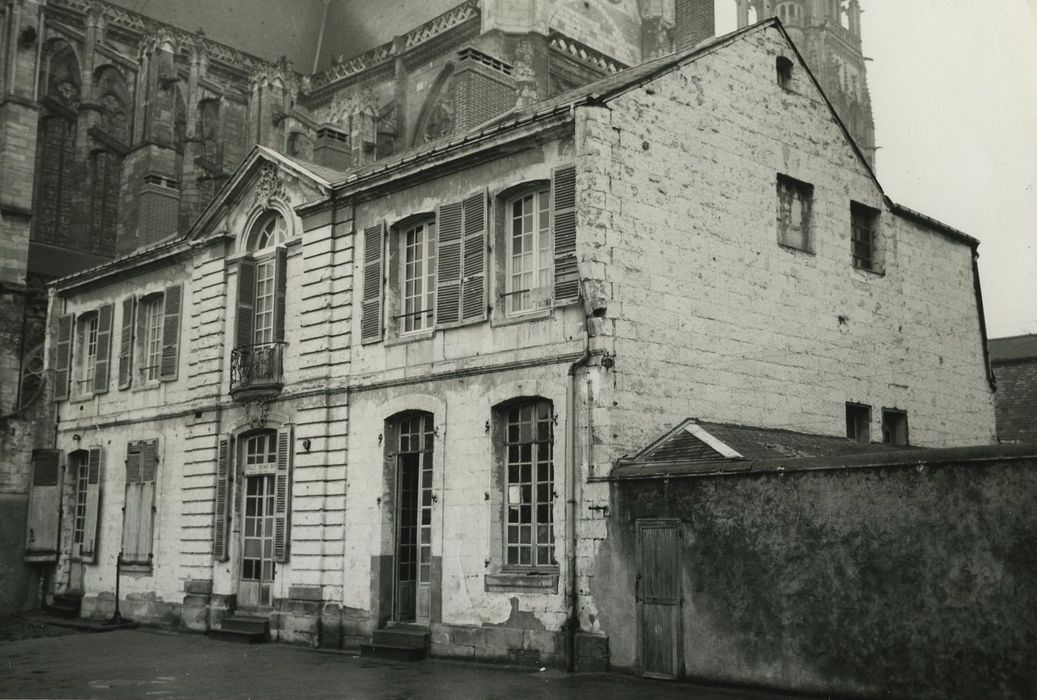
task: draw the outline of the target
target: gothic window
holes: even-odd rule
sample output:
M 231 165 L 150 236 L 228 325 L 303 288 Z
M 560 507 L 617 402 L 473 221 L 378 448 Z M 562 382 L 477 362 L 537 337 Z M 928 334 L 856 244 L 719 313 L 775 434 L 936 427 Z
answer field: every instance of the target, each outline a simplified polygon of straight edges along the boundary
M 61 243 L 68 241 L 72 218 L 70 191 L 75 183 L 74 174 L 76 147 L 76 119 L 80 98 L 79 63 L 71 46 L 60 43 L 47 60 L 45 73 L 41 77 L 41 92 L 45 95 L 38 138 L 38 169 L 34 208 L 36 212 L 34 237 L 42 240 Z
M 123 76 L 117 69 L 111 66 L 103 66 L 95 72 L 95 93 L 97 97 L 97 101 L 101 108 L 97 126 L 109 136 L 124 144 L 128 144 L 129 140 L 128 127 L 128 111 L 127 106 L 130 100 Z
M 92 156 L 91 165 L 93 189 L 91 204 L 92 211 L 91 222 L 92 234 L 90 247 L 97 252 L 108 255 L 114 252 L 118 218 L 122 165 L 122 159 L 110 151 L 97 151 Z
M 215 99 L 208 99 L 200 101 L 198 116 L 198 137 L 201 143 L 201 156 L 210 170 L 218 172 L 222 169 L 222 150 L 219 137 L 219 129 L 220 107 L 219 101 Z

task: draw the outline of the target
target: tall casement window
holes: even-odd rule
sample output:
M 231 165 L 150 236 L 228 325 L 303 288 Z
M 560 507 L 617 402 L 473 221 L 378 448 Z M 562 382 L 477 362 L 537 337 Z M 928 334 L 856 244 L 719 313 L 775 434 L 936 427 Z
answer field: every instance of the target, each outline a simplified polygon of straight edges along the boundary
M 432 513 L 435 501 L 433 490 L 433 449 L 435 437 L 432 414 L 423 412 L 406 412 L 386 421 L 386 434 L 390 437 L 386 449 L 387 465 L 394 470 L 395 489 L 393 521 L 395 526 L 394 620 L 428 622 L 431 612 L 432 551 Z
M 861 204 L 855 202 L 851 203 L 851 257 L 854 268 L 875 272 L 878 271 L 878 262 L 876 258 L 876 248 L 879 212 L 876 210 Z
M 247 240 L 248 254 L 239 261 L 235 347 L 232 353 L 231 390 L 236 391 L 247 387 L 280 386 L 284 339 L 287 257 L 285 245 L 288 229 L 286 220 L 279 212 L 270 210 L 257 220 Z
M 550 194 L 548 189 L 543 189 L 514 198 L 507 205 L 508 237 L 507 268 L 507 285 L 508 313 L 519 313 L 550 307 L 552 300 L 552 250 L 550 222 Z
M 813 196 L 813 185 L 779 174 L 777 178 L 777 218 L 778 242 L 783 246 L 809 252 L 813 251 L 813 242 L 811 236 L 811 220 Z
M 158 460 L 158 439 L 130 442 L 127 446 L 122 542 L 123 564 L 130 566 L 151 566 L 153 559 L 153 531 L 155 508 L 155 491 Z
M 77 349 L 74 376 L 74 395 L 80 398 L 108 392 L 111 342 L 114 305 L 108 304 L 95 311 L 91 311 L 81 314 L 76 321 L 77 333 L 76 344 Z M 62 342 L 64 320 L 59 322 L 57 350 L 59 354 L 55 364 L 59 375 L 63 372 L 62 367 L 67 365 L 59 355 L 71 352 L 71 343 L 65 346 Z
M 118 387 L 126 390 L 134 384 L 135 376 L 140 386 L 176 380 L 178 375 L 180 322 L 183 293 L 183 285 L 171 285 L 163 290 L 147 294 L 140 297 L 132 296 L 124 298 L 121 304 L 121 332 L 119 347 Z
M 401 310 L 400 327 L 402 334 L 433 328 L 435 319 L 435 270 L 436 248 L 436 226 L 434 221 L 427 221 L 406 228 L 399 236 L 401 272 Z
M 69 473 L 75 479 L 72 521 L 73 556 L 85 562 L 93 562 L 96 555 L 99 513 L 102 451 L 100 447 L 95 447 L 88 450 L 78 450 L 69 454 Z
M 535 569 L 556 566 L 554 554 L 554 516 L 553 412 L 551 403 L 544 400 L 535 400 L 509 406 L 501 411 L 499 418 L 503 423 L 505 456 L 504 541 L 504 566 Z

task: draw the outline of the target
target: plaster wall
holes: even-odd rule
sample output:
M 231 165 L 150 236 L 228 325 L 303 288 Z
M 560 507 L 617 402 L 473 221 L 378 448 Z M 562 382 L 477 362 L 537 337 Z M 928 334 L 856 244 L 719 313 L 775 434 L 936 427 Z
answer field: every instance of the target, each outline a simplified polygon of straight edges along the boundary
M 1032 610 L 1037 602 L 1037 561 L 1032 546 L 1037 530 L 1030 514 L 1037 491 L 1037 467 L 1031 458 L 859 469 L 844 469 L 628 482 L 614 485 L 613 517 L 596 566 L 597 578 L 593 591 L 610 637 L 611 663 L 618 668 L 636 669 L 639 660 L 634 582 L 638 569 L 636 531 L 638 518 L 677 518 L 680 524 L 683 665 L 686 676 L 703 682 L 774 687 L 789 691 L 844 697 L 912 697 L 916 698 L 1031 697 L 1037 681 L 1034 668 L 1035 638 Z
M 666 427 L 688 417 L 835 435 L 845 434 L 845 401 L 872 405 L 872 436 L 880 436 L 881 407 L 907 410 L 912 444 L 937 446 L 990 443 L 994 433 L 992 394 L 986 375 L 970 247 L 935 230 L 891 213 L 880 191 L 779 31 L 773 27 L 733 39 L 728 45 L 610 101 L 607 108 L 580 108 L 577 135 L 581 275 L 609 301 L 606 326 L 616 357 L 610 424 L 600 426 L 612 439 L 605 453 L 614 457 L 635 452 Z M 780 173 L 814 185 L 810 251 L 778 245 L 776 178 Z M 850 254 L 851 200 L 879 210 L 877 273 L 855 269 Z M 774 77 L 777 56 L 789 56 L 795 65 L 790 85 L 782 87 Z

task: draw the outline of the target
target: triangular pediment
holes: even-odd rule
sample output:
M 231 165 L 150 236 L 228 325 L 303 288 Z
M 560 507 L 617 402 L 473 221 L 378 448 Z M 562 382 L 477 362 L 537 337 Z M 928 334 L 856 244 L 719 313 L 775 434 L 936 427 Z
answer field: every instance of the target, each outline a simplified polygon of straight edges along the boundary
M 200 240 L 215 235 L 238 235 L 249 220 L 254 220 L 258 212 L 276 208 L 286 214 L 305 204 L 311 204 L 328 196 L 333 186 L 342 176 L 336 171 L 294 159 L 264 146 L 255 146 L 230 177 L 189 230 L 186 236 L 187 240 Z

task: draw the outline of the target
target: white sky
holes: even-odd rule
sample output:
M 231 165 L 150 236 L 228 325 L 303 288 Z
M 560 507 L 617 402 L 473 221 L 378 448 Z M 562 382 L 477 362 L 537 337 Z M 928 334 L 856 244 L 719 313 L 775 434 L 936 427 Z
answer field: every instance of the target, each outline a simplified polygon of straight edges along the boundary
M 895 201 L 954 226 L 980 240 L 980 270 L 989 337 L 1037 333 L 1037 0 L 860 0 L 864 11 L 862 33 L 865 56 L 869 56 L 868 75 L 876 126 L 878 176 L 887 194 Z M 735 29 L 734 0 L 717 0 L 717 34 Z

